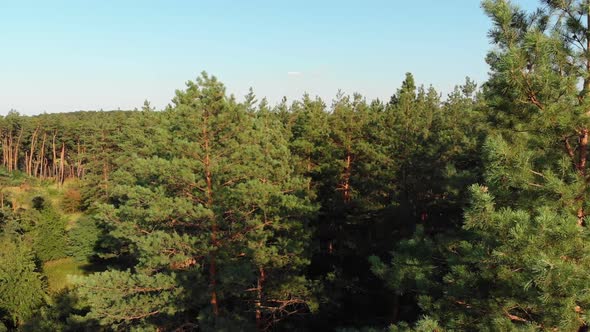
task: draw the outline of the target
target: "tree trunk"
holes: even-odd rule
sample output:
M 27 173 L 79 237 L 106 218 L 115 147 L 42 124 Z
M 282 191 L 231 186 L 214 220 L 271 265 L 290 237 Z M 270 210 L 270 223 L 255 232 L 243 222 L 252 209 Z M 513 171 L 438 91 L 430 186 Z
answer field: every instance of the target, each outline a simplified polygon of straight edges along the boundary
M 345 163 L 345 168 L 343 176 L 343 183 L 342 187 L 343 193 L 343 200 L 345 204 L 346 204 L 350 203 L 351 197 L 350 179 L 351 175 L 351 167 L 352 157 L 350 151 L 347 151 L 347 155 Z
M 57 130 L 55 130 L 53 135 L 52 142 L 53 159 L 52 162 L 52 175 L 55 179 L 57 176 L 57 157 L 56 144 L 56 140 Z
M 36 166 L 35 172 L 35 176 L 39 175 L 39 177 L 43 178 L 44 176 L 44 168 L 45 162 L 44 164 L 45 156 L 45 146 L 47 135 L 48 134 L 44 133 L 42 143 L 39 159 L 39 163 L 38 164 L 40 168 L 40 171 Z
M 29 164 L 28 159 L 29 161 L 29 155 L 28 151 L 25 151 L 25 173 L 30 176 L 31 175 L 29 169 Z
M 21 129 L 17 138 L 17 143 L 16 141 L 15 149 L 13 157 L 14 166 L 13 168 L 14 170 L 18 170 L 18 160 L 20 145 L 20 143 L 24 129 L 24 128 L 21 127 Z
M 29 176 L 33 176 L 33 160 L 35 152 L 35 147 L 38 133 L 39 129 L 39 126 L 37 126 L 31 137 L 30 153 L 29 154 L 28 160 L 25 160 L 26 166 L 26 171 Z
M 587 183 L 586 174 L 587 176 L 586 166 L 589 132 L 587 128 L 581 130 L 579 141 L 579 146 L 580 150 L 578 166 L 579 172 L 582 177 L 584 182 Z M 580 202 L 581 206 L 579 208 L 577 213 L 578 223 L 579 226 L 584 226 L 585 223 L 584 196 Z
M 59 171 L 58 182 L 60 185 L 63 184 L 64 179 L 65 165 L 65 142 L 62 142 L 62 147 L 60 155 L 60 167 Z
M 2 143 L 3 161 L 3 166 L 8 168 L 8 138 L 7 134 L 3 131 Z
M 263 331 L 265 330 L 265 326 L 262 315 L 262 307 L 263 289 L 263 285 L 265 281 L 265 272 L 263 268 L 259 266 L 259 274 L 257 282 L 257 296 L 255 304 L 256 310 L 256 323 L 258 330 Z
M 578 168 L 585 184 L 587 184 L 586 173 L 586 166 L 588 143 L 588 128 L 584 128 L 580 131 L 579 146 L 580 152 L 579 157 Z M 586 55 L 586 77 L 584 81 L 583 94 L 583 99 L 590 94 L 590 55 Z M 578 208 L 577 215 L 578 220 L 577 222 L 579 226 L 585 226 L 585 215 L 584 204 L 585 198 L 583 194 L 580 204 L 582 205 Z M 587 24 L 586 29 L 586 50 L 590 50 L 590 10 L 588 10 L 586 17 Z M 586 5 L 587 9 L 590 9 L 590 0 L 586 0 Z
M 13 170 L 13 165 L 14 165 L 12 156 L 13 154 L 13 135 L 12 130 L 10 130 L 8 140 L 8 170 L 11 171 Z

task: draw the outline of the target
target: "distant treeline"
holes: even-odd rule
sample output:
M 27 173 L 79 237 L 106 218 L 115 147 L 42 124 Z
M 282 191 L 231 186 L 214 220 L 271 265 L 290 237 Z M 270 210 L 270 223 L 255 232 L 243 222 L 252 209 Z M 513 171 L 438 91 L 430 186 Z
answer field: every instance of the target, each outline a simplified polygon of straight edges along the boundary
M 19 115 L 17 111 L 10 111 L 7 116 L 2 117 L 0 121 L 0 136 L 2 147 L 2 164 L 8 171 L 21 171 L 30 176 L 46 179 L 52 178 L 61 183 L 67 178 L 82 178 L 85 173 L 85 165 L 97 162 L 101 157 L 100 153 L 114 144 L 108 142 L 128 123 L 133 122 L 133 117 L 137 115 L 132 112 L 117 111 L 107 112 L 81 112 L 57 114 L 45 114 L 31 117 Z

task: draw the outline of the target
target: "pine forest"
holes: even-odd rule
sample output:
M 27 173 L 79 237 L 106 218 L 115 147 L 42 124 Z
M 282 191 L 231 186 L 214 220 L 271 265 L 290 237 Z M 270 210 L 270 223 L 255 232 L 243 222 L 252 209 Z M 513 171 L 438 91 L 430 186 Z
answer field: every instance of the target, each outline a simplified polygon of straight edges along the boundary
M 330 101 L 306 93 L 298 99 L 272 103 L 252 89 L 246 96 L 233 96 L 213 73 L 203 72 L 177 89 L 167 108 L 157 110 L 147 101 L 135 110 L 95 111 L 25 115 L 13 110 L 0 118 L 0 331 L 419 331 L 589 331 L 590 319 L 590 0 L 541 0 L 538 11 L 522 10 L 517 1 L 484 0 L 480 6 L 489 18 L 488 48 L 488 81 L 478 83 L 468 77 L 445 95 L 408 72 L 387 100 L 369 99 L 360 94 L 337 93 Z

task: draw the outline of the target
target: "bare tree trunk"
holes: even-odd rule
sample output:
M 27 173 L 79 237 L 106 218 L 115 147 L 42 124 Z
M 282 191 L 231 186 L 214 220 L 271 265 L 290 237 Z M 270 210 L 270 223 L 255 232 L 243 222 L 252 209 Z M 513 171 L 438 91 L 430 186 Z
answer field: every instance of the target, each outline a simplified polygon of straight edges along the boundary
M 48 169 L 49 167 L 47 159 L 44 159 L 43 164 L 44 164 L 43 169 L 44 169 L 42 177 L 44 178 L 48 178 L 50 173 L 49 169 Z
M 8 168 L 8 160 L 9 155 L 8 153 L 9 149 L 8 144 L 8 137 L 6 133 L 6 132 L 3 131 L 2 141 L 3 161 L 3 166 Z
M 25 151 L 25 173 L 30 176 L 29 168 L 29 164 L 28 162 L 29 158 L 28 155 L 29 155 L 28 151 Z
M 37 126 L 31 137 L 30 153 L 28 159 L 29 160 L 25 159 L 26 167 L 25 165 L 26 171 L 26 173 L 30 176 L 32 176 L 33 170 L 33 160 L 35 152 L 35 148 L 37 137 L 38 132 L 40 127 L 38 126 Z
M 42 143 L 41 149 L 39 157 L 38 167 L 36 167 L 35 170 L 35 176 L 38 176 L 42 178 L 44 177 L 44 168 L 45 162 L 44 164 L 45 156 L 45 146 L 47 135 L 48 134 L 44 133 Z
M 8 150 L 9 148 L 8 155 L 8 170 L 11 171 L 13 170 L 13 166 L 14 164 L 12 160 L 13 150 L 13 140 L 12 131 L 11 129 L 9 133 L 8 144 Z
M 66 143 L 62 142 L 62 147 L 60 157 L 60 167 L 59 171 L 58 182 L 60 185 L 63 184 L 64 180 L 65 162 L 65 144 Z
M 80 178 L 83 178 L 85 174 L 85 167 L 82 163 L 82 159 L 81 161 L 81 169 Z M 86 148 L 84 147 L 83 146 L 82 151 L 83 155 L 86 156 Z
M 57 157 L 56 144 L 56 140 L 57 130 L 55 130 L 52 139 L 52 150 L 53 154 L 52 167 L 52 177 L 56 178 L 57 180 Z
M 22 126 L 18 136 L 13 157 L 14 165 L 14 170 L 18 170 L 18 160 L 20 145 L 20 143 L 24 129 Z

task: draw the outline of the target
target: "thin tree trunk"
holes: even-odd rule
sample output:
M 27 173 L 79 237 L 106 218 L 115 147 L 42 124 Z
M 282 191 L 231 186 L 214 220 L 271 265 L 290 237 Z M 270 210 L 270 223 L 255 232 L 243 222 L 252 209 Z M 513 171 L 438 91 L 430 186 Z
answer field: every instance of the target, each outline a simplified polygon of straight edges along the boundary
M 81 162 L 81 173 L 80 178 L 83 178 L 85 174 L 85 167 L 82 163 L 82 160 Z M 82 151 L 83 155 L 86 156 L 86 148 L 84 147 L 83 146 Z
M 39 175 L 39 177 L 43 178 L 44 176 L 44 169 L 45 149 L 45 145 L 47 136 L 46 131 L 43 136 L 42 144 L 40 154 L 39 161 L 38 165 L 40 165 L 40 169 L 38 173 L 38 170 L 36 166 L 35 172 L 35 176 Z
M 256 310 L 256 322 L 257 328 L 261 331 L 265 330 L 264 322 L 262 316 L 262 306 L 263 290 L 263 286 L 266 278 L 264 269 L 261 267 L 259 267 L 259 274 L 257 282 L 257 296 L 255 304 Z
M 62 147 L 60 155 L 60 167 L 59 171 L 58 182 L 60 185 L 63 184 L 64 179 L 65 163 L 65 142 L 62 142 Z
M 583 128 L 580 140 L 580 145 L 581 149 L 580 156 L 580 165 L 582 174 L 585 180 L 586 172 L 587 148 L 588 146 L 588 135 L 589 133 L 588 128 Z M 586 17 L 587 21 L 586 32 L 586 48 L 587 52 L 590 52 L 590 0 L 586 0 L 586 8 L 588 11 Z M 586 96 L 590 94 L 590 55 L 588 55 L 586 61 L 586 74 L 588 75 L 584 83 L 586 91 Z
M 8 148 L 7 161 L 8 170 L 11 171 L 12 171 L 13 164 L 12 159 L 13 148 L 12 145 L 13 141 L 12 134 L 12 130 L 10 130 L 9 135 L 7 139 L 8 145 L 7 143 Z
M 57 157 L 56 144 L 56 140 L 57 130 L 55 130 L 53 135 L 52 142 L 53 159 L 52 162 L 52 175 L 55 179 L 57 176 Z
M 13 157 L 14 165 L 14 170 L 18 170 L 18 160 L 20 145 L 20 143 L 24 129 L 22 126 L 18 136 Z
M 30 176 L 31 175 L 29 171 L 29 164 L 28 159 L 29 161 L 29 155 L 28 151 L 25 151 L 25 173 Z
M 587 175 L 586 166 L 587 155 L 588 143 L 588 138 L 589 132 L 587 128 L 583 128 L 581 132 L 579 141 L 580 153 L 579 168 L 580 174 L 586 183 L 586 173 Z M 584 199 L 581 203 L 582 205 L 578 211 L 578 224 L 583 227 L 584 224 L 585 215 L 584 208 Z
M 49 167 L 47 159 L 44 159 L 43 164 L 44 165 L 43 168 L 42 177 L 44 178 L 48 178 L 49 176 L 49 171 L 48 169 Z
M 352 157 L 350 151 L 347 151 L 347 155 L 346 159 L 345 170 L 343 176 L 343 200 L 345 204 L 346 204 L 350 203 L 351 197 L 350 179 L 351 175 L 352 161 Z
M 3 133 L 2 142 L 3 160 L 3 166 L 8 168 L 8 137 L 4 131 Z
M 586 173 L 586 166 L 588 143 L 588 128 L 583 128 L 580 133 L 579 144 L 580 153 L 579 156 L 578 168 L 585 184 L 587 184 Z M 584 81 L 583 94 L 583 99 L 590 94 L 590 55 L 587 55 L 586 64 L 586 77 Z M 586 7 L 588 11 L 586 17 L 587 24 L 586 29 L 586 50 L 590 52 L 590 0 L 586 0 Z M 582 197 L 577 213 L 578 223 L 579 226 L 585 226 L 585 212 L 584 205 L 585 197 Z
M 30 153 L 28 159 L 29 160 L 25 159 L 26 167 L 26 171 L 29 176 L 32 176 L 33 170 L 33 160 L 36 142 L 39 129 L 39 126 L 37 126 L 31 137 Z

